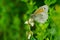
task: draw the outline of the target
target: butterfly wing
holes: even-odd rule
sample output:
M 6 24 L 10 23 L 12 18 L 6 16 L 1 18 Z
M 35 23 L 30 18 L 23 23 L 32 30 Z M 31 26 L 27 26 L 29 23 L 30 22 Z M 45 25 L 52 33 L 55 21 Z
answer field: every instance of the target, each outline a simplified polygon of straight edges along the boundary
M 43 23 L 47 20 L 45 19 L 49 19 L 48 18 L 47 10 L 48 12 L 47 8 L 48 10 L 47 5 L 45 5 L 43 6 L 38 8 L 34 13 L 34 14 L 31 15 L 31 19 L 32 18 L 36 21 L 42 23 Z

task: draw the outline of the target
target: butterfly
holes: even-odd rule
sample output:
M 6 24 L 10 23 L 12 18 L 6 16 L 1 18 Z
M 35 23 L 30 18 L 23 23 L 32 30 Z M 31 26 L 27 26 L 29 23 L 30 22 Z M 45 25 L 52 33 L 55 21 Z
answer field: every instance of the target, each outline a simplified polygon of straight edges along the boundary
M 44 23 L 47 21 L 48 17 L 48 6 L 46 5 L 44 5 L 40 7 L 32 14 L 31 14 L 30 18 L 27 22 L 26 20 L 26 23 L 32 25 L 30 26 L 34 26 L 34 21 L 38 22 L 43 24 Z

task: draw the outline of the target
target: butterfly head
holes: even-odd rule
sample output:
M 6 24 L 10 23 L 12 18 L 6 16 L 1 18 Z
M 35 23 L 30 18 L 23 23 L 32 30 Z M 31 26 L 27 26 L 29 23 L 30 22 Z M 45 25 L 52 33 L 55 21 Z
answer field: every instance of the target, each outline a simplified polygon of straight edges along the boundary
M 46 5 L 42 6 L 41 5 L 40 9 L 43 8 L 43 12 L 48 12 L 48 6 Z

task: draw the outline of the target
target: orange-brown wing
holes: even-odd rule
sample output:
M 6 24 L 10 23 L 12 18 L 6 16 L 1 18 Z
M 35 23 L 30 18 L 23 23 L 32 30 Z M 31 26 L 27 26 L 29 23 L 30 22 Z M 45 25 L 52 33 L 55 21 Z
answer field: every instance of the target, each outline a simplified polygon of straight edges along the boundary
M 35 14 L 41 14 L 39 13 L 44 12 L 44 8 L 39 8 L 41 9 L 37 9 L 34 13 Z

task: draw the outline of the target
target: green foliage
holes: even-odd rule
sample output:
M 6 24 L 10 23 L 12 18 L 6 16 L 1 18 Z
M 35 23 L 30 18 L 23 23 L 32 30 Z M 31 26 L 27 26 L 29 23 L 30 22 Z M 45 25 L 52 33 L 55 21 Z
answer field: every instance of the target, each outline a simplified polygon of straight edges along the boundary
M 45 2 L 44 0 L 45 4 L 50 5 L 55 3 L 57 1 L 55 0 L 45 0 Z
M 0 40 L 28 40 L 28 36 L 27 38 L 28 34 L 30 33 L 31 34 L 33 35 L 30 37 L 30 40 L 60 40 L 60 0 L 0 0 Z M 31 14 L 33 14 L 34 11 L 39 7 L 43 5 L 45 5 L 45 4 L 49 6 L 49 10 L 48 15 L 49 17 L 46 23 L 42 24 L 35 22 L 33 23 L 35 23 L 34 27 L 32 27 L 28 24 L 29 25 L 24 24 L 26 20 L 28 20 L 29 19 Z M 54 6 L 57 5 L 59 6 Z M 29 32 L 31 31 L 31 33 Z M 28 31 L 29 33 L 27 33 Z

